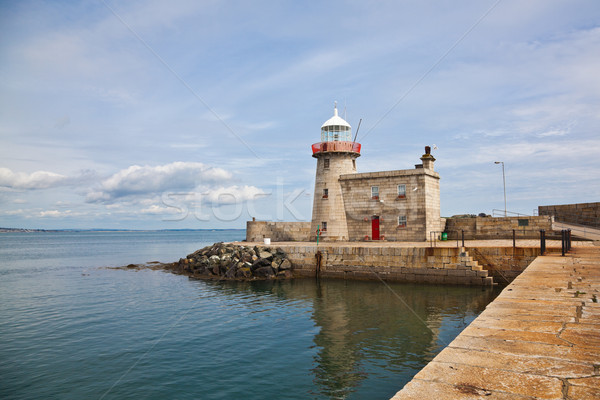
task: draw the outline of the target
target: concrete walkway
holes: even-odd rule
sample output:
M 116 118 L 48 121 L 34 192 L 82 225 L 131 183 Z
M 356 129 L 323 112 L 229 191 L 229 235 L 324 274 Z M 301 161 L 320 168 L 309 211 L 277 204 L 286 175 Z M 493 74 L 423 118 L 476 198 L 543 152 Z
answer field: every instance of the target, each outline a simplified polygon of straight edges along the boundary
M 600 399 L 600 246 L 580 246 L 567 256 L 553 255 L 539 257 L 497 297 L 495 301 L 410 382 L 394 396 L 392 400 L 409 399 L 584 399 Z

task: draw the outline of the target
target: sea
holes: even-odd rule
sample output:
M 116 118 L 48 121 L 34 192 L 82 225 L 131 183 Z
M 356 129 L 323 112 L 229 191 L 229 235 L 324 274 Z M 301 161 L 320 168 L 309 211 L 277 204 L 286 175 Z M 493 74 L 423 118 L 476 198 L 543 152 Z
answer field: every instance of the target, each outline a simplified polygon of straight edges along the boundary
M 111 268 L 133 263 L 172 262 L 214 242 L 242 240 L 246 234 L 241 230 L 190 231 L 109 231 L 17 232 L 0 234 L 0 399 L 386 399 L 390 398 L 472 321 L 499 292 L 490 288 L 315 279 L 241 282 L 197 280 L 153 269 L 132 270 Z

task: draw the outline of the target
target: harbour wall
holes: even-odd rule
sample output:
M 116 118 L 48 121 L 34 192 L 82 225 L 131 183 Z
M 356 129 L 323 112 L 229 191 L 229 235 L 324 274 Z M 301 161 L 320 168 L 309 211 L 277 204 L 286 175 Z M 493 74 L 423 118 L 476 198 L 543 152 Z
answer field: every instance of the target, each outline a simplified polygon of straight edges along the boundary
M 554 216 L 557 221 L 576 224 L 591 226 L 600 228 L 600 202 L 593 203 L 585 203 L 558 205 L 538 206 L 538 215 L 549 215 Z
M 276 243 L 287 255 L 293 266 L 293 274 L 297 277 L 316 277 L 350 279 L 377 280 L 422 283 L 472 285 L 487 286 L 493 284 L 494 280 L 464 248 L 403 247 L 344 245 L 318 245 L 311 243 Z
M 508 238 L 512 238 L 513 230 L 517 239 L 532 239 L 539 238 L 539 231 L 543 229 L 550 233 L 552 230 L 552 216 L 524 216 L 522 217 L 484 217 L 448 218 L 446 221 L 446 226 L 445 230 L 448 234 L 448 239 L 460 239 L 463 231 L 465 239 L 486 240 Z
M 271 221 L 254 221 L 247 221 L 246 234 L 246 241 L 251 242 L 263 242 L 263 238 L 269 238 L 273 241 L 277 242 L 288 241 L 307 241 L 309 237 L 311 222 L 283 222 L 279 221 L 275 222 Z
M 465 248 L 469 253 L 484 269 L 488 271 L 488 275 L 493 277 L 495 282 L 502 284 L 507 284 L 511 282 L 535 260 L 541 253 L 540 247 L 479 247 L 467 246 Z

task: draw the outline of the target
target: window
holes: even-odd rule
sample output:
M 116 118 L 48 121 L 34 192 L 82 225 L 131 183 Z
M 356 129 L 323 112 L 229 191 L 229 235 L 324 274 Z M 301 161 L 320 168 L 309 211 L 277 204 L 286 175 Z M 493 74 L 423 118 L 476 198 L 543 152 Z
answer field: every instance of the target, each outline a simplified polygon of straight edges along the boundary
M 329 169 L 330 165 L 330 159 L 324 159 L 324 169 Z
M 398 198 L 406 198 L 406 185 L 402 184 L 403 185 L 398 185 Z
M 371 189 L 371 198 L 374 200 L 379 200 L 379 187 L 377 186 L 372 186 Z
M 406 216 L 399 216 L 398 219 L 398 227 L 403 228 L 405 228 L 407 225 L 407 221 Z
M 328 222 L 324 221 L 322 222 L 321 223 L 321 232 L 326 232 L 327 230 L 327 223 Z
M 323 188 L 323 193 L 322 198 L 327 199 L 328 197 L 328 190 L 326 187 L 324 190 Z
M 356 161 L 354 158 L 352 161 L 353 169 L 356 170 Z

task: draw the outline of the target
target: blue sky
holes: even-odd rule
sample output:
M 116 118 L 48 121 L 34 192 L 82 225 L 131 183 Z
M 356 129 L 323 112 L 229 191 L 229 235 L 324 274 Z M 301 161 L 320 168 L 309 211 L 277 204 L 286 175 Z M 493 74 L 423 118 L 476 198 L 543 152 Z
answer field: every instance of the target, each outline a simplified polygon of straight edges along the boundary
M 25 1 L 0 3 L 0 226 L 35 228 L 112 228 L 155 229 L 244 227 L 246 219 L 310 220 L 316 160 L 311 157 L 310 145 L 320 139 L 320 125 L 332 116 L 334 100 L 354 130 L 362 117 L 358 140 L 363 146 L 357 165 L 359 172 L 414 168 L 426 145 L 435 146 L 436 169 L 441 175 L 441 215 L 487 212 L 503 208 L 502 169 L 494 161 L 505 161 L 508 210 L 531 215 L 538 205 L 600 201 L 600 4 L 596 1 L 385 1 L 381 2 L 213 1 Z

